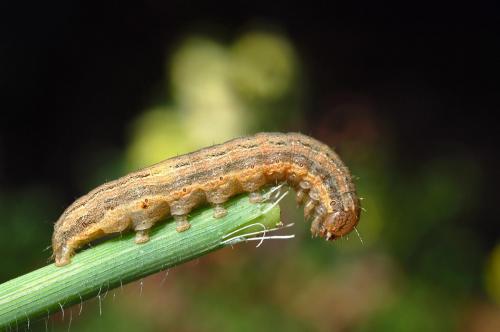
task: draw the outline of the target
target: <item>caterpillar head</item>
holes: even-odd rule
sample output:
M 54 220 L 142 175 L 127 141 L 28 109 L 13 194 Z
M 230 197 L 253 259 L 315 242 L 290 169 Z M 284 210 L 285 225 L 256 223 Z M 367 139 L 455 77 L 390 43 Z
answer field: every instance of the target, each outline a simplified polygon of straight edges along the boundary
M 325 237 L 328 240 L 334 240 L 343 236 L 351 232 L 358 223 L 359 221 L 359 209 L 349 211 L 335 211 L 327 215 L 322 226 L 321 232 L 321 236 Z

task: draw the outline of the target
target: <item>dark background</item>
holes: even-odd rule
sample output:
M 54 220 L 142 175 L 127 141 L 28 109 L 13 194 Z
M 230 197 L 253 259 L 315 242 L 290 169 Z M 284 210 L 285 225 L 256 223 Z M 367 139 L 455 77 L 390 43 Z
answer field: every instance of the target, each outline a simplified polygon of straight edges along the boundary
M 334 91 L 362 92 L 370 95 L 382 105 L 376 115 L 388 120 L 396 139 L 399 157 L 409 163 L 439 152 L 439 142 L 451 141 L 470 151 L 492 172 L 498 164 L 496 149 L 496 117 L 499 106 L 498 93 L 498 10 L 493 4 L 476 4 L 469 6 L 437 2 L 431 6 L 400 6 L 358 3 L 350 7 L 342 5 L 324 6 L 261 3 L 251 2 L 243 4 L 229 3 L 221 9 L 211 5 L 177 1 L 149 1 L 144 4 L 114 3 L 105 2 L 93 6 L 69 2 L 52 4 L 34 2 L 2 4 L 2 53 L 1 74 L 2 112 L 2 186 L 14 186 L 40 179 L 64 184 L 70 194 L 72 190 L 66 167 L 82 145 L 103 140 L 118 146 L 124 145 L 123 132 L 119 123 L 128 123 L 139 108 L 147 104 L 152 90 L 163 81 L 164 53 L 187 31 L 208 25 L 208 33 L 228 39 L 252 22 L 261 21 L 279 25 L 294 42 L 306 63 L 312 89 L 306 118 L 312 124 L 325 107 L 325 96 Z M 490 192 L 483 197 L 493 206 L 494 193 Z M 31 171 L 36 163 L 36 172 Z
M 446 165 L 452 173 L 456 156 L 473 162 L 478 185 L 469 191 L 466 172 L 454 179 L 465 200 L 477 202 L 455 221 L 476 240 L 479 260 L 472 269 L 479 274 L 488 254 L 499 240 L 497 175 L 500 168 L 497 140 L 498 134 L 499 87 L 498 10 L 493 3 L 472 3 L 468 6 L 451 3 L 434 3 L 423 5 L 399 5 L 376 3 L 336 4 L 329 6 L 303 2 L 299 4 L 264 2 L 209 4 L 180 1 L 148 1 L 139 4 L 102 2 L 94 5 L 67 1 L 55 3 L 41 2 L 18 2 L 0 5 L 0 110 L 0 190 L 5 197 L 26 187 L 42 184 L 57 193 L 57 207 L 60 211 L 82 193 L 74 173 L 75 164 L 85 167 L 81 152 L 105 147 L 123 149 L 127 141 L 125 129 L 141 110 L 171 97 L 165 90 L 165 57 L 186 34 L 198 31 L 222 41 L 229 41 L 249 27 L 256 25 L 276 28 L 291 40 L 301 59 L 307 84 L 303 130 L 321 137 L 326 131 L 341 132 L 344 139 L 370 143 L 370 136 L 356 132 L 356 123 L 376 122 L 385 138 L 381 144 L 390 145 L 391 159 L 399 173 L 409 176 L 434 159 L 444 157 L 452 161 Z M 336 105 L 358 102 L 359 97 L 375 106 L 369 113 L 344 111 Z M 31 270 L 24 267 L 4 274 L 6 278 Z M 336 118 L 335 124 L 326 129 L 324 118 Z M 413 255 L 403 264 L 411 272 Z M 393 194 L 401 195 L 412 191 L 410 187 Z M 52 221 L 43 220 L 49 229 Z

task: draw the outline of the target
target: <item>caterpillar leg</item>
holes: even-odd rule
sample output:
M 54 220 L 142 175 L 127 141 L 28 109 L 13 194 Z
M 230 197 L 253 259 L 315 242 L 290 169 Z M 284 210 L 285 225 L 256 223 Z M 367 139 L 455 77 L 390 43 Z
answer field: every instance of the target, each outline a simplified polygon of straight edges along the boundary
M 138 244 L 144 243 L 149 241 L 149 229 L 145 229 L 143 230 L 137 230 L 136 232 L 135 239 L 135 243 Z
M 155 220 L 150 218 L 139 217 L 134 220 L 133 221 L 133 225 L 132 227 L 136 233 L 135 239 L 135 243 L 138 244 L 144 243 L 149 241 L 149 231 L 154 224 Z
M 298 204 L 302 204 L 303 203 L 307 200 L 308 197 L 308 193 L 311 188 L 311 184 L 307 181 L 300 181 L 298 186 L 296 189 L 296 200 Z
M 173 215 L 177 225 L 176 228 L 177 233 L 178 232 L 183 232 L 189 229 L 191 226 L 188 220 L 187 219 L 187 215 Z
M 214 209 L 213 217 L 217 219 L 221 218 L 227 215 L 227 211 L 222 204 L 215 204 Z
M 311 224 L 311 232 L 314 237 L 318 236 L 320 234 L 322 219 L 320 216 L 315 216 Z
M 316 205 L 316 201 L 312 200 L 313 199 L 308 199 L 304 206 L 304 215 L 306 219 L 310 218 L 312 215 L 314 211 Z
M 71 256 L 72 252 L 68 247 L 67 245 L 63 245 L 60 249 L 55 252 L 55 265 L 59 267 L 62 266 L 69 264 L 71 260 Z
M 252 203 L 258 203 L 263 202 L 264 198 L 262 194 L 258 192 L 250 192 L 249 197 L 249 201 Z
M 302 204 L 306 198 L 307 194 L 304 190 L 300 189 L 299 188 L 296 192 L 296 200 L 297 204 Z

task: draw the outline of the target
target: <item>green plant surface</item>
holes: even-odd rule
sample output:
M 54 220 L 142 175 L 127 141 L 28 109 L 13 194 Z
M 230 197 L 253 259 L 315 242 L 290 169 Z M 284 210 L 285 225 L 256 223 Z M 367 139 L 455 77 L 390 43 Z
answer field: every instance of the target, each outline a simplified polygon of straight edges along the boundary
M 57 268 L 54 263 L 6 282 L 0 285 L 0 327 L 27 325 L 34 319 L 63 309 L 121 285 L 196 258 L 215 250 L 243 241 L 245 236 L 249 238 L 259 236 L 252 233 L 276 227 L 280 218 L 280 211 L 278 206 L 269 201 L 257 204 L 250 203 L 246 194 L 232 199 L 225 204 L 228 212 L 224 218 L 213 219 L 213 209 L 209 207 L 196 210 L 190 216 L 191 229 L 181 233 L 176 232 L 174 222 L 170 219 L 152 229 L 150 241 L 140 245 L 134 244 L 134 233 L 130 232 L 77 253 L 70 264 Z

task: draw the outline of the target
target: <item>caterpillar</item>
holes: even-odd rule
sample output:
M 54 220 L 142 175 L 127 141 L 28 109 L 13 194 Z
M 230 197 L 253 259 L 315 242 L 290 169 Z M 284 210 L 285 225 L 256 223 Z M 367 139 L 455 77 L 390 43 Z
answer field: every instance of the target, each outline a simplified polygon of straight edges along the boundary
M 255 203 L 263 200 L 258 190 L 264 186 L 285 182 L 296 191 L 297 202 L 304 205 L 304 216 L 311 221 L 311 233 L 330 241 L 346 235 L 357 225 L 360 215 L 360 203 L 350 172 L 335 152 L 326 145 L 308 136 L 297 133 L 259 133 L 252 136 L 237 138 L 222 144 L 212 146 L 187 154 L 168 159 L 97 187 L 71 204 L 55 223 L 52 239 L 53 256 L 58 267 L 69 263 L 76 249 L 107 234 L 121 232 L 131 229 L 136 232 L 135 242 L 139 244 L 149 241 L 149 231 L 156 222 L 171 215 L 176 222 L 176 231 L 182 232 L 191 228 L 187 217 L 191 210 L 205 203 L 213 205 L 213 218 L 221 218 L 227 214 L 223 204 L 232 196 L 248 192 L 250 201 Z

